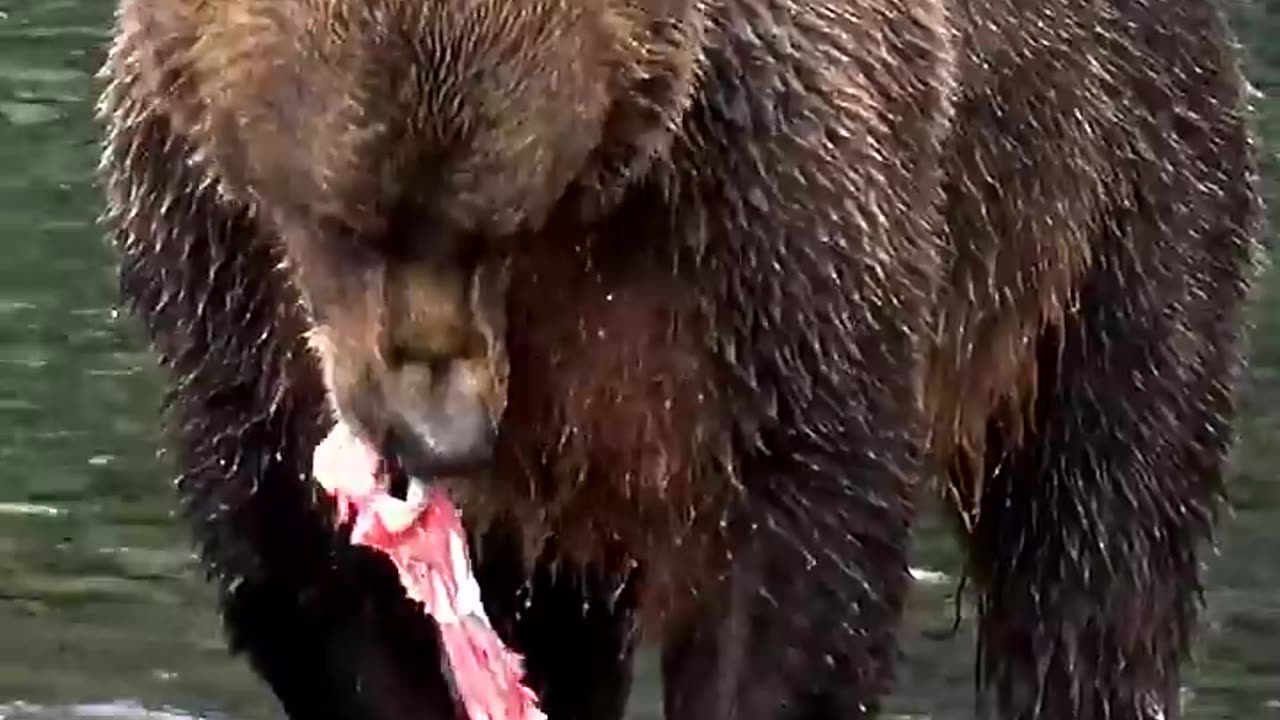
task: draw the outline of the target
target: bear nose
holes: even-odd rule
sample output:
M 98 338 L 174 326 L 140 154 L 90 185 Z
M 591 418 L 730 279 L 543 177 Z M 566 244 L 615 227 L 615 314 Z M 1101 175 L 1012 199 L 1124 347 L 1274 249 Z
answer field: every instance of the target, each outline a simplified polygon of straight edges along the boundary
M 408 364 L 391 373 L 383 382 L 384 442 L 388 454 L 396 456 L 409 475 L 425 480 L 444 475 L 469 475 L 489 461 L 496 436 L 496 424 L 483 392 L 484 386 L 475 379 L 473 364 L 461 359 L 436 359 L 431 364 Z
M 402 498 L 411 478 L 426 480 L 448 476 L 463 476 L 474 474 L 487 464 L 492 454 L 494 433 L 486 427 L 479 427 L 465 419 L 445 418 L 440 425 L 424 428 L 397 415 L 386 427 L 381 445 L 381 452 L 387 463 L 393 494 Z
M 411 477 L 426 481 L 446 476 L 467 476 L 482 470 L 491 458 L 497 432 L 496 422 L 484 397 L 457 361 L 441 361 L 430 365 L 414 363 L 380 373 L 363 373 L 360 381 L 341 385 L 334 393 L 341 415 L 378 449 L 385 464 L 383 471 L 391 479 L 393 495 L 402 496 Z

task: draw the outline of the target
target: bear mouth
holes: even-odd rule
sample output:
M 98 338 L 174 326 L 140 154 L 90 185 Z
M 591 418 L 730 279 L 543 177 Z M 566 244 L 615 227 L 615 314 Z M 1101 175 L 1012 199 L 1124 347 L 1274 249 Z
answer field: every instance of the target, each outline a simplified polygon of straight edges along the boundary
M 428 484 L 426 480 L 422 479 L 425 475 L 412 476 L 406 467 L 399 445 L 393 436 L 388 435 L 384 440 L 382 447 L 378 453 L 378 466 L 375 471 L 375 482 L 381 477 L 385 483 L 387 496 L 408 503 L 410 508 L 416 508 L 425 496 Z
M 338 524 L 351 523 L 351 542 L 381 550 L 394 564 L 407 597 L 421 604 L 440 631 L 446 669 L 456 694 L 470 718 L 501 718 L 509 720 L 539 720 L 545 717 L 537 707 L 537 696 L 523 684 L 522 659 L 503 644 L 488 620 L 470 558 L 462 519 L 443 484 L 411 475 L 394 454 L 383 454 L 340 422 L 315 449 L 312 471 L 316 481 L 337 502 Z
M 386 452 L 391 448 L 376 449 L 358 435 L 345 423 L 339 422 L 330 433 L 315 449 L 313 459 L 313 477 L 338 504 L 338 523 L 356 520 L 363 510 L 368 521 L 376 520 L 389 532 L 401 532 L 411 526 L 424 512 L 432 483 L 409 474 L 396 453 Z M 357 541 L 357 534 L 353 528 L 353 542 Z

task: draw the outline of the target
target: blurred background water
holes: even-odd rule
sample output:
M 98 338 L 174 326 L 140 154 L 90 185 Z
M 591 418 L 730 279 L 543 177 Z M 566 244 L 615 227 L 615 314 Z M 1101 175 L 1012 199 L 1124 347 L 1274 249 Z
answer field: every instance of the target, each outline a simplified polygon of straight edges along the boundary
M 171 720 L 193 715 L 259 720 L 279 715 L 267 691 L 225 650 L 210 591 L 192 557 L 185 529 L 174 517 L 170 470 L 157 454 L 158 377 L 132 323 L 116 313 L 112 258 L 95 221 L 101 200 L 91 181 L 97 140 L 91 112 L 111 4 L 110 0 L 0 0 L 0 327 L 0 718 L 151 718 Z M 1258 309 L 1255 360 L 1233 483 L 1235 514 L 1223 527 L 1219 556 L 1211 562 L 1208 614 L 1187 688 L 1190 718 L 1280 718 L 1280 483 L 1280 302 L 1269 292 Z M 891 712 L 912 717 L 963 718 L 972 716 L 972 623 L 966 619 L 955 636 L 941 637 L 952 623 L 956 550 L 930 516 L 915 559 L 921 579 L 903 634 L 903 665 Z M 1255 79 L 1262 90 L 1280 89 L 1280 0 L 1262 0 L 1238 9 L 1253 52 Z M 633 707 L 636 718 L 656 718 L 658 686 L 650 663 L 643 663 Z M 1280 112 L 1267 100 L 1264 130 L 1280 144 Z

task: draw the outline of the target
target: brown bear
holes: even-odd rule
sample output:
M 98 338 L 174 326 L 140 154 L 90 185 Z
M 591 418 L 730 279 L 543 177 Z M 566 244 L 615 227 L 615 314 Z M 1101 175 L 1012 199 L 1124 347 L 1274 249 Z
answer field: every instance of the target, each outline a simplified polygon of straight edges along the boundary
M 1244 84 L 1228 29 L 1210 0 L 360 0 L 121 0 L 101 110 L 107 129 L 103 164 L 126 301 L 144 323 L 168 373 L 181 498 L 221 597 L 229 633 L 293 718 L 457 718 L 435 626 L 419 617 L 384 558 L 351 545 L 310 479 L 311 451 L 337 414 L 410 475 L 449 486 L 472 528 L 486 606 L 501 634 L 527 658 L 529 677 L 551 719 L 620 717 L 641 632 L 661 646 L 665 715 L 675 720 L 871 717 L 890 683 L 913 515 L 932 478 L 951 499 L 981 597 L 979 668 L 983 701 L 1006 720 L 1176 718 L 1180 667 L 1198 614 L 1200 553 L 1219 503 L 1241 356 L 1242 315 L 1258 254 L 1260 206 Z

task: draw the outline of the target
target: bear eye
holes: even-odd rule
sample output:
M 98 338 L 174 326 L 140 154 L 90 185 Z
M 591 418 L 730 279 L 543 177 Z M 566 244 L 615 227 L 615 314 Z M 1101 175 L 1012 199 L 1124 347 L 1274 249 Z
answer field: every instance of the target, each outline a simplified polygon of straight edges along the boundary
M 447 370 L 450 362 L 457 356 L 453 353 L 438 351 L 425 347 L 397 343 L 388 348 L 386 352 L 386 363 L 391 368 L 400 368 L 406 366 L 418 366 L 425 367 L 433 377 L 442 376 Z
M 437 211 L 421 203 L 403 203 L 390 213 L 377 236 L 367 238 L 377 250 L 388 259 L 418 262 L 444 267 L 473 267 L 485 257 L 497 251 L 500 239 L 459 221 L 449 213 Z
M 307 244 L 320 249 L 321 253 L 334 267 L 350 271 L 370 268 L 381 265 L 384 261 L 383 255 L 374 247 L 363 240 L 365 233 L 342 219 L 324 218 L 316 223 L 317 235 L 314 241 Z

